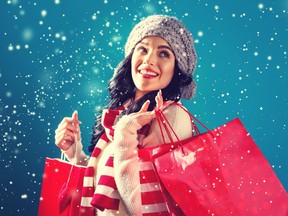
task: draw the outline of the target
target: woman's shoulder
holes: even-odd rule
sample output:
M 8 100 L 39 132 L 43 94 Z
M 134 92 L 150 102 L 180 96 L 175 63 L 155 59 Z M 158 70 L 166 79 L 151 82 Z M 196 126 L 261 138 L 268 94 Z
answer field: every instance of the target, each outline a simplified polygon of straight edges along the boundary
M 181 125 L 185 127 L 191 124 L 191 118 L 189 113 L 186 107 L 182 105 L 182 104 L 178 102 L 179 103 L 174 102 L 176 103 L 168 104 L 165 108 L 165 104 L 164 106 L 163 113 L 166 119 L 170 124 L 173 128 L 178 127 Z M 157 121 L 157 117 L 156 119 L 153 121 Z
M 176 102 L 172 103 L 166 106 L 163 110 L 164 115 L 175 115 L 173 116 L 177 115 L 181 115 L 183 117 L 189 117 L 190 119 L 190 115 L 188 110 L 184 105 L 179 102 Z
M 167 134 L 171 134 L 173 138 L 173 140 L 177 140 L 175 136 L 174 138 L 174 133 L 176 133 L 179 139 L 182 140 L 186 139 L 192 136 L 192 125 L 190 116 L 187 110 L 184 106 L 180 104 L 173 103 L 168 105 L 163 109 L 163 113 L 165 117 L 165 119 L 161 119 L 157 118 L 157 117 L 153 120 L 149 130 L 148 136 L 143 140 L 143 145 L 146 147 L 151 146 L 151 142 L 154 145 L 158 145 L 163 143 L 167 143 L 165 141 L 169 141 L 169 136 L 168 138 Z M 160 121 L 164 120 L 168 122 L 169 123 L 168 127 L 162 127 L 164 126 L 162 122 Z M 163 137 L 163 130 L 165 130 L 164 136 L 164 140 L 163 141 L 162 135 Z

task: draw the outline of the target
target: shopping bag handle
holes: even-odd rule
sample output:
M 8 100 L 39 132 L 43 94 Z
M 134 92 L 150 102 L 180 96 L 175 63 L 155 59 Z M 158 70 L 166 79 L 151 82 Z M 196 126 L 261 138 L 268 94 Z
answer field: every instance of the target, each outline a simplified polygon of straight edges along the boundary
M 156 119 L 157 119 L 161 134 L 164 143 L 166 143 L 162 127 L 163 126 L 165 131 L 168 136 L 169 140 L 173 143 L 174 142 L 170 132 L 169 133 L 169 129 L 170 129 L 176 138 L 178 142 L 181 142 L 179 138 L 173 128 L 164 114 L 162 110 L 158 109 L 155 110 Z M 193 119 L 209 132 L 210 131 L 208 127 L 207 127 L 199 120 L 194 116 L 185 108 L 180 104 L 176 102 L 173 103 L 169 104 L 170 105 L 174 104 L 178 106 L 184 110 L 190 117 L 192 126 L 192 131 L 196 133 L 196 135 L 202 134 L 201 133 L 200 131 L 194 122 Z
M 76 133 L 74 133 L 75 141 L 75 159 L 71 165 L 70 171 L 69 172 L 68 177 L 66 181 L 62 186 L 62 187 L 59 192 L 58 199 L 59 211 L 60 215 L 67 207 L 71 201 L 71 194 L 72 186 L 70 185 L 70 181 L 73 169 L 74 169 L 77 163 L 77 161 L 76 159 L 78 154 L 79 148 L 77 147 L 78 145 L 78 138 Z M 62 151 L 61 158 L 62 159 L 64 154 Z
M 209 132 L 211 130 L 206 126 L 198 119 L 193 115 L 184 107 L 180 104 L 175 102 L 176 103 L 172 103 L 178 106 L 184 110 L 190 117 L 190 119 L 193 121 L 194 120 L 198 123 Z M 197 129 L 198 130 L 197 126 L 194 124 L 194 125 Z M 200 130 L 199 133 L 200 135 Z
M 78 138 L 76 133 L 73 133 L 75 138 L 75 155 L 74 157 L 75 159 L 71 165 L 71 166 L 68 177 L 66 183 L 68 185 L 69 185 L 71 174 L 73 170 L 73 169 L 77 164 L 77 157 L 79 153 L 79 149 L 78 147 L 79 143 Z M 61 160 L 68 161 L 64 159 L 66 158 L 65 156 L 63 150 L 61 153 Z

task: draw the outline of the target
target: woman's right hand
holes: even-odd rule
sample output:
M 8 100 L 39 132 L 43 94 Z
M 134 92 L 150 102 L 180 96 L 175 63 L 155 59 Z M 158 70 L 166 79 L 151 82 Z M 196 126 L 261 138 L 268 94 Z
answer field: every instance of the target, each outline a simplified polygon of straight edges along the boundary
M 55 132 L 55 144 L 61 149 L 65 151 L 69 149 L 75 142 L 76 140 L 80 141 L 81 139 L 81 134 L 79 124 L 81 124 L 81 123 L 78 119 L 78 112 L 76 111 L 74 111 L 72 115 L 72 117 L 67 117 L 63 118 L 63 119 L 58 126 L 58 127 Z

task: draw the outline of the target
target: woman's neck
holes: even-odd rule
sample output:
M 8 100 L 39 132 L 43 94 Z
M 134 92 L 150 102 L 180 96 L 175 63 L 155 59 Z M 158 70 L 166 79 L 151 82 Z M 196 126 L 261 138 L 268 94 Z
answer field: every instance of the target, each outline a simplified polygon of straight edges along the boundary
M 147 92 L 136 90 L 135 93 L 133 100 L 134 101 L 136 101 L 148 93 L 150 92 Z

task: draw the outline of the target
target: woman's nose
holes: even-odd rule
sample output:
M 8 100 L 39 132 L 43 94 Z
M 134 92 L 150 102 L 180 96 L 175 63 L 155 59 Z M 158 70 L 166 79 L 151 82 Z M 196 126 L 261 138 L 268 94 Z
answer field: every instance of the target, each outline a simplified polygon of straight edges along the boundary
M 152 53 L 147 53 L 147 56 L 146 54 L 143 60 L 143 64 L 144 63 L 148 65 L 155 65 L 157 60 L 155 54 L 151 52 Z

